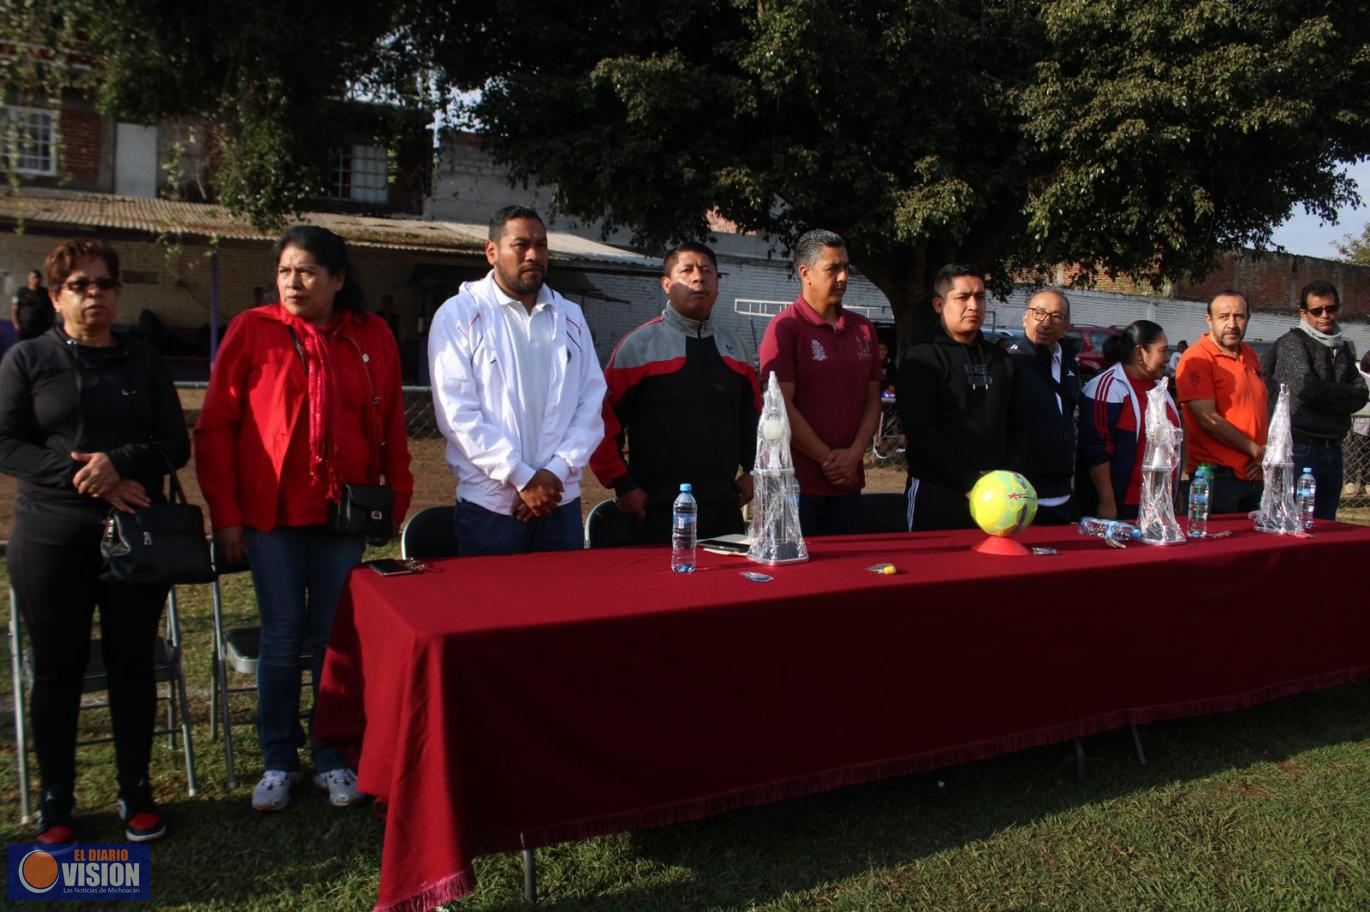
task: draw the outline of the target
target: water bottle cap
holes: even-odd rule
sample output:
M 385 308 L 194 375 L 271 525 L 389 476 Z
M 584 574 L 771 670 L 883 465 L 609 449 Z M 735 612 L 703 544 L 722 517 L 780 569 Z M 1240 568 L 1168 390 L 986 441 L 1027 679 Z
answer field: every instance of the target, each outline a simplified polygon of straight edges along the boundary
M 1308 474 L 1312 474 L 1311 469 L 1311 467 L 1304 467 L 1302 471 Z
M 692 493 L 692 484 L 688 483 L 682 483 L 679 489 L 681 493 Z

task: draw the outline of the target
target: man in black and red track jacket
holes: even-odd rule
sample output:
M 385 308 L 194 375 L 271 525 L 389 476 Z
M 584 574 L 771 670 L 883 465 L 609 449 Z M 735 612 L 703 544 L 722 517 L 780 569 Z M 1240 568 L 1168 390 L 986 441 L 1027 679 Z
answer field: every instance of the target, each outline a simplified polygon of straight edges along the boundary
M 743 530 L 741 506 L 750 501 L 760 399 L 759 383 L 738 339 L 709 319 L 718 293 L 717 260 L 710 248 L 691 241 L 672 250 L 663 261 L 662 286 L 668 302 L 662 315 L 633 330 L 620 341 L 604 372 L 608 388 L 604 407 L 605 437 L 591 459 L 591 468 L 602 484 L 614 489 L 619 510 L 631 517 L 634 543 L 669 543 L 672 505 L 682 483 L 691 483 L 698 506 L 698 533 L 704 538 Z

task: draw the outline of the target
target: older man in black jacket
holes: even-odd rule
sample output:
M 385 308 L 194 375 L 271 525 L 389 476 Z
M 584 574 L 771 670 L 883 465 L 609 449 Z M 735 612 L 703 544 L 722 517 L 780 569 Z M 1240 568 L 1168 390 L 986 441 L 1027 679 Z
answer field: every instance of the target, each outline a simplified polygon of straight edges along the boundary
M 1281 383 L 1289 385 L 1295 468 L 1311 467 L 1317 484 L 1314 514 L 1319 519 L 1335 520 L 1343 479 L 1342 441 L 1351 428 L 1351 415 L 1367 403 L 1367 385 L 1357 368 L 1357 357 L 1350 340 L 1344 339 L 1337 318 L 1341 305 L 1338 289 L 1327 281 L 1315 281 L 1302 288 L 1299 301 L 1300 324 L 1280 338 L 1265 356 L 1262 366 L 1273 413 Z
M 1078 520 L 1072 495 L 1076 434 L 1074 415 L 1080 389 L 1073 350 L 1061 341 L 1069 322 L 1069 301 L 1063 293 L 1045 289 L 1030 297 L 1023 319 L 1026 338 L 1011 345 L 1007 351 L 1015 366 L 1014 396 L 1009 411 L 1009 466 L 1023 474 L 1036 490 L 1039 503 L 1035 522 L 1062 524 Z

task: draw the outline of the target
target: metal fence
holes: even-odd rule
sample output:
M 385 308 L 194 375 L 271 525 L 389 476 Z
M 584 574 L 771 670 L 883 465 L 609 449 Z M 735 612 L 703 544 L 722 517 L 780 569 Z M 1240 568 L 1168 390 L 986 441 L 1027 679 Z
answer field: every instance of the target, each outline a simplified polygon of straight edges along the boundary
M 1344 479 L 1340 506 L 1344 509 L 1363 509 L 1370 508 L 1370 437 L 1357 433 L 1353 430 L 1346 437 L 1343 443 Z
M 415 480 L 414 509 L 452 502 L 456 484 L 445 461 L 445 442 L 437 426 L 429 386 L 407 386 L 402 389 L 411 453 L 411 470 Z M 1347 435 L 1343 448 L 1345 468 L 1341 507 L 1347 510 L 1370 510 L 1370 438 L 1353 432 Z M 882 412 L 882 422 L 867 461 L 872 464 L 903 468 L 903 440 L 893 402 L 887 402 Z M 199 401 L 203 394 L 205 383 L 177 383 L 191 424 L 198 417 Z M 587 475 L 586 484 L 593 484 L 592 478 Z

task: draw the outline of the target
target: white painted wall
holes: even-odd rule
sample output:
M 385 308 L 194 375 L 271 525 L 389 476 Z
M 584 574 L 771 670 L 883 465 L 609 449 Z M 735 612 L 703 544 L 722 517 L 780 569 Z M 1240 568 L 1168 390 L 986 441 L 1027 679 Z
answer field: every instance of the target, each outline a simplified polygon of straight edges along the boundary
M 114 191 L 116 195 L 150 198 L 157 198 L 159 162 L 158 158 L 157 127 L 125 123 L 117 123 L 114 149 L 115 179 Z
M 1138 318 L 1151 320 L 1163 326 L 1172 346 L 1184 339 L 1191 344 L 1207 331 L 1206 303 L 1083 291 L 1066 291 L 1071 303 L 1071 319 L 1076 325 L 1125 326 Z M 1248 326 L 1246 341 L 1274 341 L 1298 324 L 1298 318 L 1292 311 L 1288 314 L 1255 313 Z M 1023 312 L 1031 290 L 1016 290 L 1006 302 L 992 301 L 991 307 L 996 317 L 996 329 L 1021 329 Z M 1343 324 L 1343 334 L 1354 343 L 1358 354 L 1370 350 L 1370 324 L 1348 322 Z

